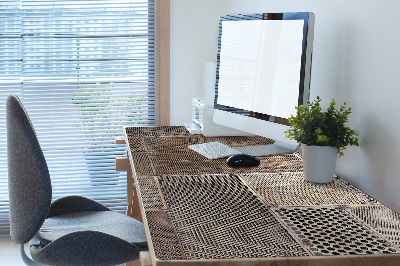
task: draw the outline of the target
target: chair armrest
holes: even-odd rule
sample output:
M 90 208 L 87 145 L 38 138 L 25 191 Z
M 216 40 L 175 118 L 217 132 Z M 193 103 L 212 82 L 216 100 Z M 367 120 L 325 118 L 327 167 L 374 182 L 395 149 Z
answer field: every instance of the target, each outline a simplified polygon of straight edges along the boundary
M 83 197 L 79 196 L 69 196 L 58 199 L 51 204 L 49 212 L 47 218 L 56 216 L 75 212 L 90 211 L 112 211 L 100 203 L 93 200 Z

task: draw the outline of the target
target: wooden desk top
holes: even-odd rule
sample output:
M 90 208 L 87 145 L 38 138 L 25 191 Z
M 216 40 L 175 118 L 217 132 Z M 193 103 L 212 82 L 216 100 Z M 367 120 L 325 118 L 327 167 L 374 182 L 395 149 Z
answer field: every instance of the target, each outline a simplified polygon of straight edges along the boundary
M 259 137 L 218 137 L 208 138 L 200 135 L 192 136 L 182 127 L 162 127 L 148 128 L 126 127 L 124 133 L 126 142 L 129 147 L 129 157 L 134 175 L 151 254 L 153 265 L 172 265 L 205 263 L 211 265 L 379 265 L 378 263 L 400 265 L 400 215 L 339 177 L 332 182 L 327 184 L 317 184 L 303 181 L 301 153 L 296 153 L 285 155 L 262 157 L 260 166 L 255 168 L 231 168 L 227 166 L 224 159 L 210 160 L 187 148 L 187 145 L 217 141 L 233 146 L 263 145 L 272 143 L 271 140 Z

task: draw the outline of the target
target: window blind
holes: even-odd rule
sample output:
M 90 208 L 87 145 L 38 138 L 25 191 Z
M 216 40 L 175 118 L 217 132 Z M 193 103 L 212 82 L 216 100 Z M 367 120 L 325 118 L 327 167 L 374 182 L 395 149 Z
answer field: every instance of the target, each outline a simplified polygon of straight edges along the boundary
M 5 101 L 8 93 L 15 93 L 21 98 L 32 120 L 49 167 L 53 189 L 53 199 L 74 194 L 88 197 L 98 201 L 116 211 L 126 211 L 126 173 L 115 171 L 114 159 L 116 155 L 125 155 L 125 145 L 115 145 L 115 137 L 122 135 L 123 125 L 138 126 L 153 126 L 158 124 L 157 99 L 157 36 L 156 3 L 151 0 L 100 0 L 92 1 L 70 0 L 11 0 L 0 2 L 0 162 L 0 235 L 9 234 L 5 118 Z

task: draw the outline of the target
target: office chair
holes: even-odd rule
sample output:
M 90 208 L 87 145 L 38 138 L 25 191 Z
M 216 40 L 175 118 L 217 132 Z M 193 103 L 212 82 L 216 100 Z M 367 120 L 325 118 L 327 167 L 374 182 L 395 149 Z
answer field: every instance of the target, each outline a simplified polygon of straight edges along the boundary
M 48 168 L 34 129 L 28 115 L 19 98 L 14 95 L 9 95 L 6 106 L 9 195 L 10 229 L 11 238 L 15 243 L 20 244 L 22 258 L 27 265 L 114 265 L 138 259 L 140 251 L 147 250 L 147 244 L 143 224 L 134 219 L 112 211 L 106 207 L 90 199 L 78 196 L 70 196 L 58 199 L 51 204 L 52 194 L 52 188 Z M 30 241 L 30 252 L 34 262 L 25 254 L 24 244 Z

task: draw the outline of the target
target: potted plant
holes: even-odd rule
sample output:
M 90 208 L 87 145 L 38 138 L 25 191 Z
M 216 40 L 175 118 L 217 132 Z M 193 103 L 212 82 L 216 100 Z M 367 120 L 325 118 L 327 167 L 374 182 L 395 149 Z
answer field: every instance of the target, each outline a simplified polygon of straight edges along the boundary
M 335 109 L 336 103 L 333 98 L 326 112 L 322 111 L 320 104 L 321 100 L 318 96 L 314 102 L 308 102 L 308 106 L 303 105 L 296 108 L 297 112 L 296 116 L 292 115 L 289 119 L 290 129 L 285 132 L 288 138 L 293 139 L 301 143 L 302 149 L 304 176 L 306 180 L 313 182 L 321 183 L 332 182 L 334 175 L 338 153 L 339 157 L 343 155 L 343 151 L 347 145 L 359 146 L 357 135 L 355 131 L 346 126 L 348 120 L 348 116 L 351 112 L 351 107 L 346 108 L 346 102 L 341 106 L 339 110 Z

